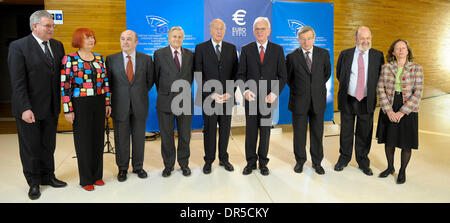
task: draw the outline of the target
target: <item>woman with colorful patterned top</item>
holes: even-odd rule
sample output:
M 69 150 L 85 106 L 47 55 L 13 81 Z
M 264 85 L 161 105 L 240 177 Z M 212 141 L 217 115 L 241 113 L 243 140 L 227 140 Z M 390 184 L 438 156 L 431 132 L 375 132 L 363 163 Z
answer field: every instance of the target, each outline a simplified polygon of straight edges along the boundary
M 62 61 L 61 80 L 61 87 L 63 106 L 66 120 L 72 123 L 74 134 L 74 142 L 78 163 L 78 167 L 80 179 L 80 184 L 85 190 L 90 191 L 94 190 L 94 185 L 100 186 L 105 184 L 102 179 L 103 167 L 103 156 L 105 121 L 105 116 L 108 118 L 111 112 L 109 84 L 106 72 L 104 58 L 99 54 L 93 53 L 92 50 L 95 45 L 96 41 L 93 31 L 86 28 L 79 28 L 74 33 L 72 40 L 72 46 L 79 49 L 77 52 L 64 56 Z
M 380 173 L 379 177 L 384 178 L 395 172 L 394 165 L 393 166 L 395 147 L 401 148 L 401 165 L 397 179 L 397 184 L 403 184 L 406 180 L 406 176 L 405 171 L 411 156 L 411 149 L 418 149 L 418 119 L 419 103 L 422 97 L 423 85 L 423 69 L 419 64 L 412 62 L 413 56 L 411 49 L 406 40 L 398 39 L 392 43 L 388 52 L 387 59 L 388 63 L 383 65 L 378 84 L 377 90 L 380 102 L 380 111 L 376 135 L 379 144 L 385 143 L 385 150 L 388 166 L 386 170 Z

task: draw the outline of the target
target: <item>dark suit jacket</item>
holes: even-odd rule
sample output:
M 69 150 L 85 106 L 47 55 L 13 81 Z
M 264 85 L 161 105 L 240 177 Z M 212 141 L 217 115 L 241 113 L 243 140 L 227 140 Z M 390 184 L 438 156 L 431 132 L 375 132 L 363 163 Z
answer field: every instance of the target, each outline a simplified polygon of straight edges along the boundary
M 175 64 L 170 47 L 168 46 L 157 50 L 154 54 L 155 78 L 155 84 L 157 88 L 157 100 L 156 107 L 157 111 L 166 112 L 171 112 L 171 105 L 172 101 L 176 95 L 180 94 L 182 92 L 171 92 L 171 87 L 173 83 L 177 80 L 186 80 L 191 86 L 193 79 L 193 70 L 194 56 L 193 52 L 185 48 L 181 48 L 182 54 L 182 58 L 181 71 L 179 72 Z M 192 95 L 190 92 L 191 96 L 191 115 L 193 112 L 193 104 Z
M 148 96 L 148 91 L 152 88 L 154 81 L 154 74 L 152 58 L 145 54 L 136 51 L 135 68 L 135 72 L 131 84 L 128 80 L 124 64 L 123 52 L 120 52 L 115 54 L 111 55 L 106 58 L 106 66 L 110 82 L 112 110 L 112 117 L 117 120 L 126 120 L 129 113 L 130 103 L 133 110 L 132 112 L 137 119 L 146 119 L 148 114 L 149 101 Z
M 354 48 L 347 49 L 342 51 L 339 56 L 336 69 L 336 76 L 339 81 L 338 102 L 338 106 L 339 110 L 343 111 L 345 106 L 347 103 L 347 94 L 351 71 L 352 64 L 355 50 L 355 46 Z M 370 114 L 374 111 L 376 104 L 377 100 L 376 93 L 376 89 L 379 77 L 381 71 L 381 67 L 384 63 L 384 57 L 382 52 L 375 49 L 370 49 L 369 52 L 368 70 L 367 91 L 367 110 Z
M 269 41 L 268 42 L 263 63 L 261 63 L 259 53 L 256 42 L 252 42 L 246 45 L 242 48 L 237 76 L 237 79 L 247 82 L 249 80 L 255 80 L 259 91 L 259 80 L 267 80 L 267 94 L 269 94 L 275 86 L 275 82 L 272 80 L 279 80 L 278 87 L 279 91 L 277 95 L 277 101 L 272 104 L 276 105 L 279 99 L 279 95 L 284 87 L 287 79 L 287 75 L 284 52 L 282 47 Z M 257 96 L 257 100 L 264 100 L 264 98 L 260 98 L 259 92 L 258 92 L 254 92 Z M 247 89 L 240 85 L 240 89 L 242 93 Z M 245 108 L 248 113 L 248 103 L 245 103 Z M 269 106 L 274 108 L 277 106 Z
M 235 80 L 238 67 L 238 61 L 236 48 L 233 44 L 223 41 L 222 42 L 221 59 L 222 60 L 218 61 L 216 53 L 211 40 L 207 41 L 197 45 L 195 51 L 195 71 L 202 72 L 202 80 L 203 84 L 209 80 L 219 80 L 222 85 L 222 89 L 223 93 L 226 93 L 226 80 Z M 229 103 L 234 104 L 234 87 L 232 92 L 228 92 L 232 97 L 226 102 Z M 203 100 L 211 94 L 215 89 L 210 92 L 203 92 L 202 97 Z
M 65 53 L 63 44 L 57 40 L 51 39 L 49 41 L 54 60 L 54 68 L 46 61 L 44 52 L 34 37 L 30 34 L 24 38 L 11 42 L 8 55 L 8 66 L 11 77 L 12 89 L 12 112 L 15 117 L 21 119 L 23 112 L 29 109 L 33 112 L 36 120 L 40 120 L 45 119 L 51 116 L 57 116 L 60 112 L 60 71 L 61 61 Z
M 290 88 L 289 109 L 291 112 L 299 114 L 305 114 L 308 112 L 312 99 L 314 113 L 324 113 L 326 106 L 326 93 L 327 95 L 326 83 L 331 75 L 331 68 L 329 52 L 322 48 L 313 46 L 313 54 L 311 72 L 309 71 L 304 54 L 301 48 L 295 50 L 288 54 L 286 58 L 288 77 L 288 81 L 287 83 Z

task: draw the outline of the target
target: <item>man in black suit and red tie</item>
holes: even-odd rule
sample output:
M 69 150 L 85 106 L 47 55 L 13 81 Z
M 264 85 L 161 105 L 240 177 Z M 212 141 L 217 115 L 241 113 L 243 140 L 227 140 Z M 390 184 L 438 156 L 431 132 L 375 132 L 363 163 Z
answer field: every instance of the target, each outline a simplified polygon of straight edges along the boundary
M 52 15 L 43 9 L 33 13 L 30 17 L 30 26 L 32 33 L 25 37 L 12 42 L 9 47 L 8 64 L 12 86 L 12 112 L 16 119 L 21 160 L 25 177 L 30 187 L 28 197 L 33 200 L 40 198 L 40 185 L 49 185 L 53 187 L 66 187 L 66 183 L 56 179 L 54 172 L 54 154 L 56 143 L 56 134 L 58 118 L 60 111 L 60 68 L 62 58 L 65 54 L 63 44 L 59 41 L 52 39 L 55 27 Z
M 342 171 L 346 167 L 352 156 L 354 135 L 355 137 L 355 146 L 356 160 L 361 170 L 367 175 L 373 175 L 370 165 L 370 161 L 368 157 L 371 145 L 373 126 L 373 115 L 377 100 L 376 93 L 376 89 L 382 65 L 384 64 L 384 57 L 382 52 L 371 48 L 372 33 L 368 27 L 363 26 L 358 28 L 355 38 L 356 42 L 356 47 L 342 51 L 339 56 L 336 69 L 336 76 L 339 81 L 338 102 L 338 106 L 341 116 L 340 145 L 340 157 L 334 169 L 337 171 Z M 355 128 L 355 117 L 356 119 L 356 131 Z
M 306 154 L 306 145 L 307 125 L 309 119 L 310 131 L 310 150 L 312 161 L 312 166 L 315 170 L 315 172 L 321 175 L 325 173 L 321 163 L 323 156 L 323 150 L 324 114 L 326 107 L 326 99 L 327 93 L 326 84 L 331 75 L 331 70 L 330 57 L 327 50 L 313 45 L 315 40 L 315 33 L 312 27 L 304 26 L 297 32 L 297 37 L 301 47 L 293 51 L 286 56 L 288 77 L 288 84 L 290 88 L 289 110 L 292 111 L 292 120 L 294 135 L 294 152 L 296 161 L 295 172 L 301 173 L 303 169 L 303 165 L 307 159 Z
M 234 87 L 231 88 L 232 92 L 226 92 L 227 88 L 226 81 L 232 81 L 233 85 L 235 80 L 238 66 L 238 61 L 236 48 L 233 44 L 223 41 L 226 29 L 223 21 L 219 19 L 215 19 L 210 24 L 210 29 L 211 39 L 202 43 L 197 45 L 195 51 L 195 71 L 202 72 L 202 87 L 209 81 L 216 80 L 220 82 L 220 89 L 215 89 L 211 92 L 205 91 L 202 94 L 203 102 L 212 101 L 211 107 L 222 106 L 221 114 L 208 114 L 208 112 L 203 111 L 204 127 L 204 136 L 205 164 L 202 171 L 206 174 L 211 173 L 211 165 L 215 159 L 216 149 L 216 142 L 217 124 L 219 124 L 219 165 L 224 167 L 226 171 L 234 171 L 233 165 L 229 162 L 229 157 L 227 150 L 230 133 L 231 119 L 231 114 L 234 103 Z M 206 100 L 209 96 L 211 100 Z M 204 110 L 208 108 L 204 107 Z
M 276 108 L 279 96 L 286 82 L 287 76 L 284 52 L 282 47 L 269 41 L 268 38 L 271 32 L 269 19 L 265 17 L 259 17 L 254 20 L 253 30 L 256 41 L 245 45 L 242 49 L 237 76 L 237 79 L 246 83 L 245 86 L 239 86 L 244 95 L 245 100 L 246 124 L 245 151 L 247 164 L 243 171 L 244 176 L 250 174 L 253 170 L 257 168 L 256 164 L 259 159 L 260 173 L 266 177 L 269 173 L 267 166 L 269 160 L 267 156 L 269 148 L 270 134 L 273 111 Z M 258 152 L 256 154 L 256 147 L 258 135 L 258 128 L 260 133 Z

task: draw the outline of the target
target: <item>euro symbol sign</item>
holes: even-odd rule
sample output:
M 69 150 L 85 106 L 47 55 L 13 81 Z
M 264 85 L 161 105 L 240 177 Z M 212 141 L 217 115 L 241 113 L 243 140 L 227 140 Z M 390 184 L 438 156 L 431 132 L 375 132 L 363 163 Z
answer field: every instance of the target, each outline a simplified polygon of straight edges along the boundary
M 246 14 L 246 11 L 242 9 L 240 9 L 236 11 L 232 16 L 233 16 L 232 20 L 235 21 L 236 24 L 242 26 L 246 24 L 246 22 L 244 22 L 244 18 Z

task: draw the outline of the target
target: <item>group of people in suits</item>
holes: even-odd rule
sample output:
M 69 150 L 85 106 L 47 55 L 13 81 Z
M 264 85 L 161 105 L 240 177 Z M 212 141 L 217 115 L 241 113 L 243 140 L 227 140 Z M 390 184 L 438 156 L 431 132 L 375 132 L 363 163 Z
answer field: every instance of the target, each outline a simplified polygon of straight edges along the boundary
M 31 14 L 30 21 L 31 34 L 10 44 L 8 62 L 13 88 L 13 110 L 16 120 L 23 171 L 30 188 L 28 195 L 30 199 L 37 199 L 41 196 L 39 185 L 50 185 L 54 187 L 65 187 L 66 183 L 57 179 L 54 174 L 54 157 L 57 124 L 61 97 L 66 120 L 72 123 L 81 187 L 90 192 L 97 186 L 102 186 L 104 126 L 105 117 L 112 116 L 114 124 L 114 137 L 116 149 L 116 161 L 119 171 L 117 178 L 120 182 L 126 181 L 131 151 L 133 172 L 140 178 L 147 178 L 147 173 L 143 168 L 145 140 L 145 125 L 148 112 L 148 92 L 155 83 L 157 91 L 156 107 L 161 134 L 161 152 L 164 164 L 163 177 L 169 177 L 177 160 L 184 177 L 192 174 L 189 167 L 191 128 L 193 105 L 191 87 L 195 72 L 201 72 L 202 86 L 215 81 L 216 85 L 201 92 L 202 101 L 220 112 L 203 111 L 204 127 L 204 174 L 210 174 L 218 149 L 219 165 L 230 171 L 234 170 L 227 152 L 231 122 L 231 109 L 234 104 L 235 90 L 239 87 L 244 97 L 246 124 L 245 153 L 247 164 L 241 173 L 248 175 L 259 166 L 260 173 L 265 176 L 269 175 L 268 154 L 273 111 L 278 105 L 278 98 L 286 83 L 290 87 L 289 108 L 292 114 L 294 136 L 293 142 L 296 164 L 293 171 L 301 174 L 306 159 L 306 138 L 308 120 L 310 128 L 310 150 L 313 168 L 317 174 L 325 174 L 321 163 L 324 156 L 323 151 L 324 116 L 327 92 L 326 84 L 331 75 L 330 55 L 327 50 L 314 45 L 316 35 L 312 27 L 304 26 L 296 33 L 300 47 L 285 55 L 282 47 L 268 40 L 271 30 L 269 19 L 262 17 L 255 18 L 253 30 L 256 41 L 242 47 L 239 62 L 236 46 L 223 40 L 226 28 L 223 20 L 215 19 L 210 24 L 211 39 L 196 46 L 195 53 L 183 47 L 184 31 L 180 26 L 173 26 L 168 33 L 169 46 L 156 50 L 153 58 L 136 51 L 139 36 L 129 29 L 121 33 L 120 40 L 122 51 L 106 57 L 91 51 L 97 43 L 93 31 L 86 28 L 77 29 L 73 35 L 72 46 L 80 50 L 66 56 L 62 43 L 52 38 L 55 26 L 52 17 L 48 12 L 42 10 Z M 412 52 L 406 40 L 398 40 L 392 44 L 388 57 L 389 64 L 384 64 L 383 53 L 371 48 L 372 36 L 369 27 L 361 26 L 355 34 L 356 47 L 342 51 L 339 57 L 336 72 L 339 83 L 338 103 L 341 116 L 340 157 L 333 169 L 341 172 L 352 157 L 354 134 L 356 159 L 360 169 L 367 175 L 372 175 L 368 156 L 371 145 L 374 112 L 378 92 L 381 107 L 377 135 L 378 143 L 385 143 L 388 167 L 379 177 L 385 177 L 394 172 L 393 159 L 395 147 L 402 148 L 402 165 L 397 183 L 405 183 L 405 169 L 411 155 L 411 149 L 417 149 L 417 114 L 423 86 L 423 75 L 421 66 L 412 62 Z M 175 145 L 175 122 L 178 134 L 178 146 Z M 183 82 L 187 87 L 187 91 L 174 86 L 183 87 Z M 217 147 L 217 124 L 219 134 Z

